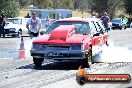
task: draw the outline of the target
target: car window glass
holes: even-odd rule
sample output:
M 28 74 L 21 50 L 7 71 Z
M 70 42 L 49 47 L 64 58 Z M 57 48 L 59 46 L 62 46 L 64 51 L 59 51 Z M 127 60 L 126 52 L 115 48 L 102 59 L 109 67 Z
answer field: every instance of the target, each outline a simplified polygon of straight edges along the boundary
M 77 30 L 74 32 L 77 34 L 89 34 L 89 29 L 88 31 L 89 27 L 87 24 L 82 24 L 78 26 L 76 24 Z
M 114 22 L 121 23 L 121 19 L 113 19 L 112 22 Z
M 19 24 L 19 20 L 17 19 L 7 19 L 7 22 L 12 22 L 14 24 Z
M 52 25 L 47 29 L 46 33 L 51 33 L 53 30 L 61 25 L 75 25 L 77 29 L 75 31 L 76 34 L 89 34 L 90 33 L 89 30 L 89 24 L 87 22 L 75 21 L 59 21 L 52 23 Z

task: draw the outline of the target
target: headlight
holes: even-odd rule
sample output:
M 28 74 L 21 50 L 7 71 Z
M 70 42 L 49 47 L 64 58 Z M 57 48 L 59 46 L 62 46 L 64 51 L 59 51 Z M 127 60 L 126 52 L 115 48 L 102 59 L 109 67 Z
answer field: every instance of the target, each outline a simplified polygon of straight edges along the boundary
M 33 44 L 32 48 L 35 49 L 42 49 L 43 48 L 42 44 Z
M 70 50 L 82 50 L 83 48 L 83 44 L 71 44 L 70 46 Z
M 16 31 L 16 29 L 14 28 L 10 28 L 10 31 Z

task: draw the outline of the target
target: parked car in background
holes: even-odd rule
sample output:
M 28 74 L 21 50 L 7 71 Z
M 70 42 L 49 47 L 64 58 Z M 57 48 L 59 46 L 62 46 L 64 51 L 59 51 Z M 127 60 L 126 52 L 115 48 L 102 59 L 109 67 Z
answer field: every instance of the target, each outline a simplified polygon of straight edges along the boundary
M 66 18 L 54 22 L 49 26 L 44 35 L 38 37 L 34 40 L 32 44 L 32 48 L 30 51 L 32 58 L 33 56 L 33 61 L 36 67 L 40 67 L 42 63 L 45 59 L 53 60 L 57 60 L 59 61 L 64 60 L 68 60 L 68 61 L 72 60 L 76 61 L 80 61 L 80 64 L 85 67 L 89 67 L 93 62 L 93 58 L 92 57 L 102 51 L 102 47 L 105 45 L 107 45 L 108 33 L 106 32 L 101 20 L 96 18 Z
M 20 25 L 14 24 L 11 22 L 6 22 L 5 26 L 4 27 L 4 35 L 8 35 L 12 36 L 13 37 L 18 36 L 18 38 L 21 34 L 22 36 L 22 29 L 18 26 Z M 4 37 L 5 37 L 6 36 L 4 36 Z
M 26 26 L 27 21 L 29 18 L 16 17 L 14 18 L 7 18 L 7 23 L 4 29 L 5 30 L 5 34 L 11 35 L 13 37 L 20 35 L 24 32 L 22 31 L 27 31 Z M 13 29 L 15 30 L 12 30 Z
M 127 25 L 125 21 L 121 18 L 116 18 L 112 19 L 112 29 L 119 28 L 120 30 L 125 29 L 126 29 Z

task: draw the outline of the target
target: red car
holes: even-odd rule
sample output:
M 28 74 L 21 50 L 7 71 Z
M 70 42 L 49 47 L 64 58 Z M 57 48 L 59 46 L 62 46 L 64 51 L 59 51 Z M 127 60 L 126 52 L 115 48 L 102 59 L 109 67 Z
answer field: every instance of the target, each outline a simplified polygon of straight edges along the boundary
M 41 65 L 45 58 L 46 59 L 59 60 L 57 61 L 64 60 L 77 60 L 85 67 L 89 67 L 92 62 L 93 56 L 97 54 L 102 50 L 102 46 L 107 44 L 108 33 L 106 32 L 104 27 L 102 24 L 101 20 L 100 20 L 96 18 L 65 18 L 67 19 L 62 19 L 54 22 L 47 30 L 45 34 L 39 37 L 33 41 L 33 43 L 31 51 L 31 55 L 33 58 L 34 63 L 36 67 L 42 66 Z

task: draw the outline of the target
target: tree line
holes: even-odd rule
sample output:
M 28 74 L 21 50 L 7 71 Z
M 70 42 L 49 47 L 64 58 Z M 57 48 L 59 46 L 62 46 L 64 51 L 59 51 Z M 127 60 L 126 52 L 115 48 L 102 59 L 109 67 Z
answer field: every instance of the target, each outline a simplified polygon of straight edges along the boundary
M 100 15 L 104 12 L 108 12 L 108 15 L 109 13 L 111 17 L 115 16 L 115 14 L 118 10 L 122 10 L 127 14 L 132 15 L 132 0 L 0 0 L 0 10 L 6 12 L 4 13 L 8 16 L 6 17 L 14 17 L 19 15 L 19 10 L 23 8 L 28 8 L 29 5 L 32 5 L 36 7 L 36 8 L 45 9 L 64 9 L 79 10 L 83 12 L 84 11 L 92 12 L 93 11 L 97 13 L 99 15 Z

